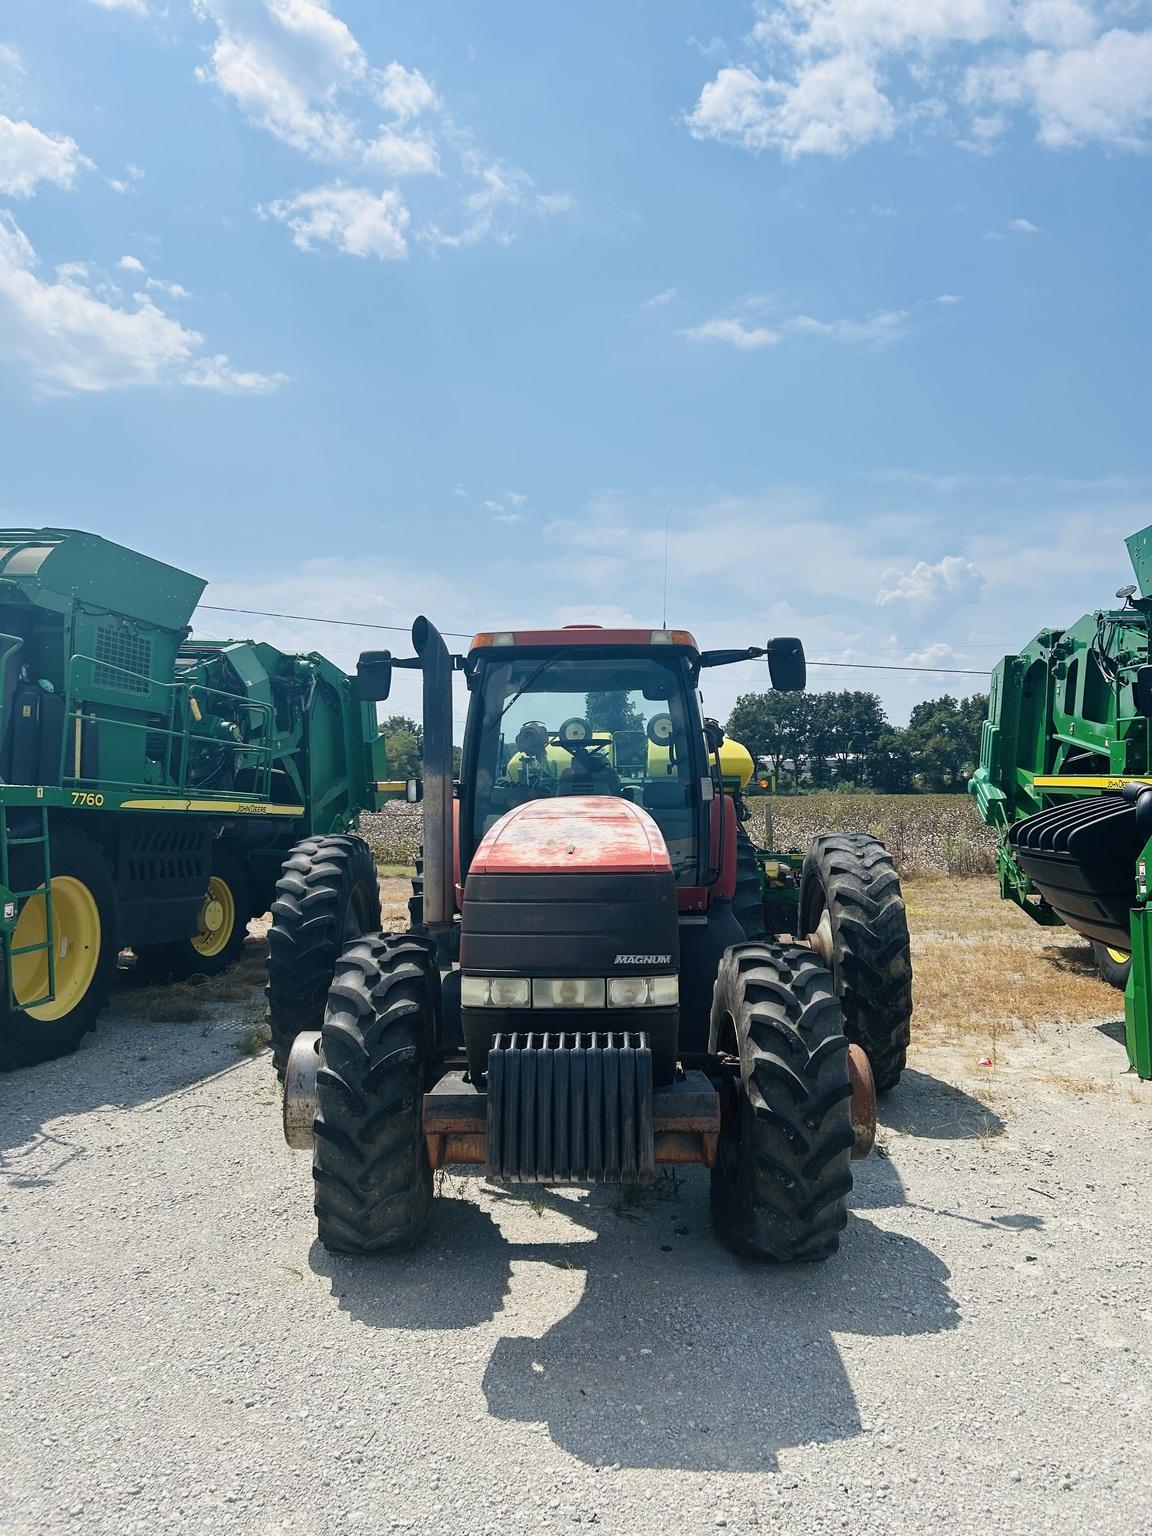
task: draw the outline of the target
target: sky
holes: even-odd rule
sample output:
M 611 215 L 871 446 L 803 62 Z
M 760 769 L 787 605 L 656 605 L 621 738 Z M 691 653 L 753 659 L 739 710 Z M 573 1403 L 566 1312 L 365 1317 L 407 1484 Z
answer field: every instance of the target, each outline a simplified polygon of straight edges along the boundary
M 5 526 L 75 526 L 100 533 L 208 578 L 211 603 L 406 627 L 422 611 L 447 631 L 592 622 L 689 626 L 704 645 L 762 645 L 771 634 L 800 634 L 812 661 L 984 670 L 1037 631 L 1105 602 L 1130 575 L 1122 537 L 1152 521 L 1148 311 L 1152 5 L 1131 0 L 587 0 L 580 6 L 343 0 L 5 0 L 0 9 L 0 508 Z M 202 612 L 196 627 L 320 651 L 349 666 L 362 645 L 408 650 L 404 635 Z M 811 668 L 811 686 L 874 688 L 898 722 L 920 698 L 981 690 L 982 676 Z M 763 661 L 707 674 L 708 711 L 724 718 L 738 693 L 766 686 Z M 413 708 L 415 678 L 400 674 L 395 707 Z

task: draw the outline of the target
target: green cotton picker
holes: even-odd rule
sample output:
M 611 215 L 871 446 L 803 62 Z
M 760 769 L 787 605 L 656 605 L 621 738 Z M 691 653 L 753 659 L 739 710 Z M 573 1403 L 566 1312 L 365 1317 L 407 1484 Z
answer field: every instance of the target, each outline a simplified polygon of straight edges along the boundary
M 331 945 L 333 923 L 343 937 L 380 926 L 377 881 L 368 845 L 352 834 L 360 812 L 391 796 L 373 704 L 362 699 L 356 681 L 317 653 L 294 655 L 261 642 L 191 640 L 188 624 L 205 586 L 202 580 L 89 533 L 51 528 L 0 531 L 0 1071 L 74 1051 L 104 1005 L 121 949 L 133 949 L 138 970 L 159 981 L 220 972 L 239 956 L 250 919 L 276 905 L 276 944 L 299 953 Z M 307 855 L 310 871 L 301 876 L 294 865 Z
M 1149 526 L 1126 540 L 1137 583 L 1118 590 L 1114 605 L 1083 616 L 1066 628 L 1044 628 L 1019 654 L 1006 656 L 993 672 L 979 767 L 969 786 L 981 817 L 1000 832 L 999 873 L 1001 894 L 1041 924 L 1066 924 L 1091 942 L 1101 978 L 1125 991 L 1126 1046 L 1131 1065 L 1142 1079 L 1152 1079 L 1152 908 L 1149 904 L 1149 867 L 1152 862 L 1152 530 Z

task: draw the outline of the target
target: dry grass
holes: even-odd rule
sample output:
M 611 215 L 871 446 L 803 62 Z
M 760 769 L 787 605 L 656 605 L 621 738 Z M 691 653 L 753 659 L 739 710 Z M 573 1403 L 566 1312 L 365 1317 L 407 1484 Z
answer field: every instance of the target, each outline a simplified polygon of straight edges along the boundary
M 995 881 L 988 879 L 919 878 L 905 881 L 915 978 L 915 1039 L 922 1044 L 970 1042 L 975 1052 L 996 1059 L 997 1046 L 1008 1034 L 1062 1021 L 1119 1018 L 1123 1009 L 1121 993 L 1097 980 L 1088 944 L 1065 928 L 1042 928 L 1000 898 Z

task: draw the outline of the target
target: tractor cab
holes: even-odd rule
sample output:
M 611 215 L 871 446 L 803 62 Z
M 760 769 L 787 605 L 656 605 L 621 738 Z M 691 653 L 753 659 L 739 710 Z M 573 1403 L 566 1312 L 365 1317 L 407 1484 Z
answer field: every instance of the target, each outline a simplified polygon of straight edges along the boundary
M 461 776 L 461 867 L 466 871 L 481 840 L 508 811 L 535 800 L 613 797 L 642 808 L 660 828 L 678 886 L 703 886 L 709 879 L 708 815 L 715 793 L 696 685 L 701 653 L 687 631 L 610 631 L 583 626 L 560 631 L 476 636 L 465 663 L 471 695 Z

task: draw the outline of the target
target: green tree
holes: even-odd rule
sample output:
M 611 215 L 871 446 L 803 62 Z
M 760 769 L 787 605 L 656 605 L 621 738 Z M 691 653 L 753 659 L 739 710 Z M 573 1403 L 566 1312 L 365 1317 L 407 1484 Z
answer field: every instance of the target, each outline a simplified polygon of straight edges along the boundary
M 878 695 L 867 691 L 843 690 L 816 695 L 821 702 L 820 710 L 827 736 L 828 755 L 836 765 L 837 782 L 849 782 L 858 787 L 862 780 L 873 744 L 891 729 Z
M 981 727 L 987 711 L 987 695 L 975 695 L 960 701 L 950 694 L 922 702 L 913 707 L 907 732 L 917 776 L 921 787 L 935 792 L 962 793 L 978 763 Z
M 801 693 L 748 693 L 738 697 L 726 727 L 726 735 L 746 746 L 756 761 L 767 760 L 776 775 L 778 784 L 782 784 L 786 765 L 791 765 L 793 789 L 798 787 L 804 761 L 807 757 L 814 709 L 812 696 Z
M 866 756 L 866 773 L 871 787 L 878 792 L 891 794 L 910 793 L 915 789 L 913 756 L 907 732 L 900 729 L 891 729 L 881 734 L 871 743 Z

